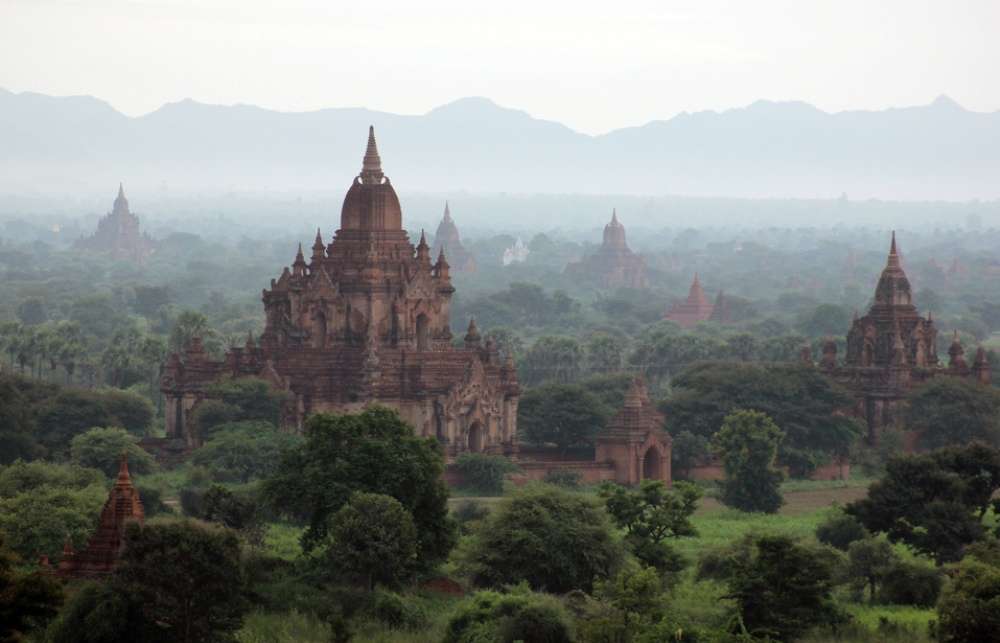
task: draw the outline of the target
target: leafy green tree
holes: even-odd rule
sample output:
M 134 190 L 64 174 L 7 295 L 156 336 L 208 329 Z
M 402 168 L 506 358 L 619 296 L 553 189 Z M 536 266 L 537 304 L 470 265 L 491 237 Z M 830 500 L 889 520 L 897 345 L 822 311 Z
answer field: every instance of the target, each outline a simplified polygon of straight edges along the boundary
M 0 533 L 0 641 L 20 641 L 24 635 L 41 628 L 56 615 L 63 600 L 63 592 L 60 583 L 50 575 L 40 571 L 24 574 L 17 572 L 15 568 L 18 559 L 6 548 Z
M 583 640 L 624 642 L 633 641 L 661 622 L 667 616 L 667 600 L 662 582 L 655 568 L 630 566 L 620 571 L 614 578 L 595 581 L 594 596 L 599 602 L 600 608 L 583 617 L 580 630 Z
M 494 587 L 526 581 L 532 588 L 561 593 L 575 589 L 590 590 L 594 579 L 607 577 L 616 572 L 622 558 L 620 546 L 613 539 L 607 516 L 594 501 L 584 496 L 552 487 L 532 486 L 504 499 L 500 506 L 487 518 L 471 544 L 466 563 L 477 584 Z
M 215 337 L 215 332 L 211 327 L 206 316 L 200 312 L 185 310 L 179 314 L 175 320 L 171 329 L 168 344 L 170 351 L 182 354 L 194 337 L 199 337 L 205 340 Z
M 588 370 L 593 373 L 613 373 L 621 371 L 628 344 L 623 337 L 601 332 L 592 335 L 585 344 L 586 364 Z
M 775 513 L 784 502 L 779 487 L 785 475 L 774 466 L 779 445 L 784 434 L 766 414 L 756 411 L 740 410 L 727 416 L 713 441 L 713 448 L 722 460 L 726 477 L 722 484 L 721 500 L 726 504 L 744 511 L 753 512 Z
M 131 643 L 138 641 L 153 643 L 168 642 L 155 624 L 148 622 L 143 614 L 143 606 L 140 599 L 127 593 L 118 583 L 88 583 L 79 589 L 70 599 L 62 612 L 46 633 L 46 641 L 53 643 Z
M 1000 631 L 1000 568 L 971 556 L 961 562 L 951 582 L 946 585 L 937 606 L 938 620 L 938 640 L 947 643 L 976 643 L 997 642 Z
M 137 438 L 123 429 L 116 427 L 104 428 L 96 427 L 74 437 L 70 445 L 71 461 L 78 465 L 100 470 L 109 477 L 114 477 L 118 470 L 122 453 L 128 452 L 129 469 L 132 473 L 141 474 L 149 473 L 157 466 L 151 455 L 139 446 Z
M 719 339 L 695 333 L 680 335 L 667 325 L 657 324 L 651 331 L 645 332 L 633 343 L 633 348 L 628 358 L 628 362 L 635 367 L 640 369 L 650 378 L 654 380 L 672 377 L 683 369 L 697 362 L 721 358 L 725 354 L 726 346 Z
M 139 285 L 134 287 L 135 295 L 135 301 L 134 308 L 138 313 L 147 317 L 152 317 L 161 307 L 169 305 L 173 298 L 169 286 L 153 286 Z
M 553 443 L 565 453 L 567 449 L 573 446 L 592 444 L 595 437 L 608 418 L 607 410 L 596 397 L 578 385 L 550 384 L 526 391 L 521 397 L 518 407 L 518 425 L 521 435 L 527 442 L 540 445 Z
M 73 437 L 93 427 L 108 426 L 122 426 L 134 434 L 142 435 L 151 420 L 153 411 L 149 401 L 135 394 L 119 390 L 97 391 L 74 389 L 63 389 L 53 397 L 47 399 L 39 405 L 37 419 L 39 440 L 48 450 L 50 454 L 59 455 L 67 454 Z
M 464 486 L 485 495 L 502 495 L 505 475 L 517 470 L 516 466 L 504 456 L 494 456 L 478 453 L 462 453 L 455 461 L 455 466 L 462 477 Z
M 77 490 L 95 485 L 100 486 L 106 484 L 105 476 L 98 470 L 67 463 L 55 463 L 38 460 L 30 462 L 17 461 L 7 466 L 0 466 L 0 498 L 10 498 L 43 487 L 67 488 Z
M 850 326 L 851 314 L 847 308 L 833 304 L 821 304 L 808 314 L 804 315 L 800 323 L 802 329 L 809 337 L 820 337 L 840 335 Z
M 114 579 L 142 600 L 145 619 L 161 626 L 163 638 L 186 643 L 227 639 L 239 628 L 248 605 L 245 595 L 245 576 L 240 555 L 240 543 L 234 532 L 188 521 L 140 525 L 134 522 L 127 525 L 125 536 L 126 543 Z
M 880 603 L 911 605 L 924 608 L 930 608 L 935 605 L 939 597 L 943 584 L 942 574 L 940 570 L 929 566 L 900 560 L 896 560 L 883 571 L 881 579 L 881 588 L 877 598 Z
M 745 362 L 753 360 L 757 354 L 758 348 L 758 342 L 756 337 L 750 333 L 738 333 L 727 338 L 726 343 L 728 352 L 732 359 Z
M 45 485 L 0 499 L 0 533 L 3 533 L 8 546 L 24 558 L 32 560 L 43 554 L 56 561 L 60 558 L 64 542 L 68 534 L 76 547 L 84 546 L 93 531 L 98 516 L 107 496 L 107 492 L 103 482 L 78 489 Z
M 241 533 L 252 544 L 257 545 L 262 544 L 265 530 L 259 499 L 254 493 L 231 491 L 220 485 L 213 485 L 201 496 L 200 511 L 197 517 L 209 522 L 214 522 Z
M 37 443 L 34 433 L 35 425 L 29 402 L 10 378 L 0 375 L 0 465 L 7 464 L 17 459 L 32 459 L 41 455 L 42 447 Z
M 704 363 L 687 369 L 673 380 L 674 394 L 660 407 L 666 417 L 667 429 L 675 436 L 684 430 L 710 439 L 722 424 L 725 417 L 737 409 L 755 410 L 767 414 L 785 433 L 779 455 L 782 461 L 792 460 L 793 451 L 801 463 L 801 454 L 818 453 L 833 456 L 847 456 L 851 446 L 863 432 L 863 427 L 856 419 L 843 416 L 841 410 L 854 404 L 850 394 L 816 369 L 795 365 L 765 365 L 749 363 Z M 797 475 L 807 475 L 810 467 L 805 463 L 802 470 L 792 472 Z
M 706 437 L 684 430 L 673 437 L 671 454 L 673 466 L 672 470 L 676 472 L 682 477 L 687 478 L 692 468 L 707 458 L 710 454 L 710 443 Z
M 964 445 L 977 440 L 996 446 L 1000 445 L 1000 393 L 993 387 L 985 386 L 963 378 L 946 377 L 932 379 L 909 395 L 905 423 L 908 429 L 919 431 L 921 445 L 930 448 Z
M 282 404 L 286 397 L 285 393 L 276 389 L 267 381 L 259 378 L 247 377 L 221 380 L 208 387 L 207 392 L 208 396 L 238 409 L 238 414 L 233 420 L 237 421 L 252 420 L 261 420 L 269 422 L 276 426 L 280 425 Z
M 353 493 L 360 491 L 383 494 L 396 498 L 413 517 L 418 530 L 419 550 L 418 560 L 429 568 L 444 560 L 455 543 L 455 529 L 447 508 L 448 491 L 443 481 L 444 458 L 437 440 L 415 436 L 413 429 L 389 408 L 373 406 L 358 414 L 345 415 L 317 414 L 310 417 L 306 424 L 304 444 L 286 451 L 274 476 L 265 481 L 265 493 L 275 507 L 282 512 L 305 517 L 309 523 L 302 542 L 308 551 L 325 538 L 330 517 L 345 504 Z
M 982 519 L 990 507 L 992 494 L 1000 487 L 1000 452 L 984 444 L 975 443 L 968 446 L 941 449 L 928 454 L 897 457 L 888 462 L 885 477 L 869 486 L 867 497 L 849 504 L 844 511 L 857 518 L 870 532 L 886 534 L 891 542 L 903 542 L 917 551 L 932 556 L 940 562 L 954 561 L 961 558 L 964 547 L 983 538 L 986 532 Z
M 507 355 L 516 360 L 522 353 L 524 349 L 523 340 L 517 335 L 513 329 L 505 327 L 496 327 L 490 329 L 486 334 L 486 338 L 493 340 L 498 350 L 506 359 Z
M 370 591 L 374 589 L 376 584 L 394 585 L 408 578 L 416 568 L 418 545 L 416 526 L 411 515 L 397 499 L 386 495 L 360 492 L 351 496 L 350 500 L 333 515 L 327 537 L 326 554 L 331 568 L 364 580 L 364 585 Z
M 795 640 L 809 629 L 821 625 L 834 625 L 844 620 L 844 616 L 836 607 L 831 595 L 834 584 L 831 559 L 820 552 L 797 543 L 787 536 L 765 536 L 754 541 L 749 556 L 734 559 L 728 583 L 728 598 L 734 599 L 739 619 L 732 628 L 738 632 L 743 626 L 753 637 L 769 637 L 783 641 Z
M 48 317 L 44 301 L 36 297 L 30 297 L 25 299 L 18 305 L 17 312 L 18 319 L 27 326 L 33 326 L 41 324 L 46 321 Z
M 531 592 L 525 585 L 512 587 L 507 593 L 487 590 L 477 592 L 462 602 L 456 609 L 448 623 L 443 641 L 447 643 L 478 643 L 487 641 L 501 643 L 570 643 L 574 640 L 572 621 L 564 606 L 552 595 Z
M 867 588 L 870 602 L 874 603 L 883 578 L 892 564 L 898 562 L 898 558 L 888 541 L 871 538 L 866 538 L 851 543 L 848 548 L 847 574 L 850 579 L 857 596 L 861 597 Z
M 212 437 L 194 452 L 192 459 L 195 464 L 208 470 L 214 481 L 244 483 L 269 477 L 277 472 L 282 453 L 301 445 L 303 440 L 300 436 L 284 432 L 264 421 L 253 420 L 220 425 L 216 427 Z
M 642 563 L 664 571 L 679 571 L 684 561 L 666 543 L 670 539 L 697 535 L 690 519 L 696 509 L 701 493 L 697 487 L 689 483 L 679 482 L 669 491 L 661 480 L 645 480 L 635 489 L 613 484 L 605 484 L 600 492 L 605 501 L 607 510 L 615 524 L 626 532 L 626 541 L 636 556 Z
M 842 551 L 847 551 L 850 545 L 869 536 L 868 532 L 854 516 L 845 513 L 837 507 L 831 515 L 818 525 L 815 533 L 818 541 Z
M 568 384 L 576 381 L 581 376 L 584 354 L 582 348 L 575 338 L 568 337 L 545 336 L 540 338 L 528 349 L 519 365 L 519 376 L 526 385 L 534 386 L 547 382 Z

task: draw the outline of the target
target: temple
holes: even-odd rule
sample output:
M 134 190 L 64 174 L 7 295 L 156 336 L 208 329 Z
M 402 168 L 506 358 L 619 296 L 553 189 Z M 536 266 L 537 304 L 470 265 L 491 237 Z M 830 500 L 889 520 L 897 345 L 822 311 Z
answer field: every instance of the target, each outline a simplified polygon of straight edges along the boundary
M 611 221 L 604 227 L 602 244 L 597 253 L 584 257 L 581 261 L 569 264 L 565 268 L 566 274 L 605 288 L 613 288 L 622 287 L 639 289 L 649 287 L 645 261 L 630 250 L 626 241 L 625 227 L 617 220 L 616 210 L 613 210 Z
M 664 416 L 657 411 L 649 398 L 645 383 L 641 378 L 635 378 L 626 394 L 623 408 L 612 418 L 604 430 L 597 437 L 595 460 L 599 462 L 610 462 L 614 464 L 616 482 L 623 484 L 636 484 L 647 479 L 664 481 L 669 487 L 671 480 L 671 463 L 672 439 L 664 428 Z
M 902 402 L 908 391 L 936 376 L 975 377 L 979 382 L 990 383 L 991 374 L 985 351 L 979 347 L 972 365 L 967 364 L 957 331 L 948 350 L 949 360 L 946 366 L 940 363 L 937 347 L 938 332 L 931 315 L 921 316 L 912 300 L 911 285 L 902 267 L 893 232 L 886 266 L 882 272 L 875 291 L 874 302 L 865 317 L 855 318 L 847 335 L 846 357 L 843 364 L 838 364 L 836 342 L 831 340 L 824 343 L 820 367 L 841 382 L 853 392 L 856 400 L 855 414 L 867 422 L 870 440 L 876 440 L 879 428 L 894 425 Z
M 530 251 L 519 236 L 513 246 L 504 250 L 501 260 L 504 267 L 508 266 L 515 263 L 522 263 L 526 261 Z
M 74 550 L 72 542 L 67 538 L 57 572 L 58 576 L 78 578 L 99 578 L 110 574 L 117 564 L 124 542 L 125 525 L 130 521 L 144 522 L 144 511 L 138 490 L 133 486 L 127 463 L 127 455 L 123 454 L 120 461 L 119 472 L 116 480 L 102 509 L 97 530 L 89 540 L 86 548 L 78 552 Z
M 112 210 L 99 220 L 97 230 L 92 236 L 79 239 L 73 246 L 79 249 L 110 254 L 113 259 L 142 263 L 154 250 L 154 242 L 148 236 L 140 232 L 138 217 L 130 211 L 121 183 L 118 194 L 113 204 Z
M 260 377 L 286 393 L 282 424 L 289 429 L 300 429 L 306 416 L 318 412 L 357 412 L 373 402 L 392 407 L 422 435 L 438 438 L 450 457 L 462 452 L 513 453 L 516 449 L 516 415 L 520 390 L 513 362 L 501 359 L 493 341 L 483 341 L 473 319 L 460 346 L 454 346 L 449 313 L 452 292 L 450 266 L 443 251 L 433 260 L 424 235 L 415 248 L 402 226 L 402 212 L 396 192 L 383 171 L 372 128 L 360 171 L 344 197 L 339 228 L 328 246 L 318 230 L 308 261 L 300 246 L 292 264 L 262 292 L 267 322 L 258 343 L 249 337 L 244 347 L 231 349 L 222 361 L 210 360 L 197 339 L 182 354 L 172 353 L 164 368 L 160 386 L 166 400 L 166 424 L 169 437 L 183 439 L 191 448 L 201 443 L 192 426 L 191 413 L 206 396 L 206 387 L 221 378 Z
M 476 272 L 476 263 L 474 257 L 462 244 L 458 229 L 451 216 L 449 205 L 446 201 L 443 217 L 435 233 L 433 256 L 436 256 L 443 252 L 448 256 L 452 271 L 463 272 Z
M 709 320 L 712 316 L 714 307 L 709 301 L 701 286 L 697 273 L 695 275 L 686 299 L 675 303 L 669 308 L 665 315 L 665 319 L 677 323 L 683 328 L 692 328 L 700 322 Z

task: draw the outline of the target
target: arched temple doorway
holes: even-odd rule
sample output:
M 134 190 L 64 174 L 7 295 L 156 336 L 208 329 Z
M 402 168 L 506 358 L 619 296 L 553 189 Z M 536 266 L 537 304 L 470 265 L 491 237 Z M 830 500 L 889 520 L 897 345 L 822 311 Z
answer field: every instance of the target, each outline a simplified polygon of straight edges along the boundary
M 657 480 L 661 479 L 661 457 L 657 449 L 653 448 L 648 448 L 643 459 L 643 473 L 642 477 L 644 480 L 648 479 Z
M 470 451 L 477 453 L 483 451 L 483 428 L 480 422 L 476 421 L 470 426 L 468 437 L 468 447 Z

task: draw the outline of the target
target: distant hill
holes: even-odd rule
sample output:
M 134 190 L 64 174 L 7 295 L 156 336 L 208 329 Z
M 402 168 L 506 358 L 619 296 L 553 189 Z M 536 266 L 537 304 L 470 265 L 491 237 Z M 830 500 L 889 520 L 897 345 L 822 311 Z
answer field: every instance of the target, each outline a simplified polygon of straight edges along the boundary
M 464 98 L 415 117 L 354 108 L 335 108 L 303 113 L 284 113 L 246 105 L 214 106 L 189 100 L 168 104 L 149 114 L 131 119 L 94 97 L 57 97 L 0 90 L 0 190 L 11 192 L 42 190 L 63 193 L 97 189 L 112 192 L 120 179 L 134 191 L 164 185 L 173 190 L 343 190 L 360 166 L 367 126 L 374 123 L 386 172 L 397 186 L 407 190 L 542 193 L 678 194 L 741 197 L 833 197 L 845 192 L 852 198 L 965 200 L 1000 198 L 1000 113 L 972 113 L 944 96 L 925 106 L 874 111 L 824 112 L 804 103 L 759 101 L 746 107 L 719 112 L 684 113 L 670 119 L 592 137 L 481 98 Z

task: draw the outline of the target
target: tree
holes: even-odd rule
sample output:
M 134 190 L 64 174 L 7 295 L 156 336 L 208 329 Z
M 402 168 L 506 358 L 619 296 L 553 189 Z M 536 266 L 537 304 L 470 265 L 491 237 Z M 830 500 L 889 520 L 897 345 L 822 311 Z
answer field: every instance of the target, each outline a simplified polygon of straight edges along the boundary
M 6 549 L 0 533 L 0 641 L 19 641 L 24 634 L 41 628 L 56 615 L 63 600 L 63 592 L 60 583 L 50 575 L 40 571 L 24 574 L 14 571 L 17 560 L 13 553 Z
M 787 536 L 764 536 L 754 541 L 749 556 L 734 559 L 728 584 L 728 597 L 735 601 L 739 618 L 733 629 L 738 632 L 743 626 L 753 637 L 770 637 L 784 641 L 793 640 L 811 628 L 820 625 L 832 625 L 844 620 L 844 616 L 838 611 L 831 597 L 833 584 L 831 559 L 819 552 L 797 543 Z
M 211 438 L 193 453 L 193 460 L 195 464 L 208 470 L 213 480 L 223 482 L 245 483 L 269 477 L 277 471 L 282 453 L 301 445 L 303 440 L 300 436 L 280 431 L 274 426 L 262 420 L 229 423 L 217 426 Z
M 195 311 L 185 310 L 178 315 L 171 329 L 168 343 L 170 351 L 182 354 L 188 345 L 194 337 L 199 337 L 204 340 L 214 337 L 214 330 L 210 327 L 207 317 L 203 314 Z
M 0 376 L 0 465 L 5 465 L 17 459 L 32 459 L 38 456 L 42 450 L 36 441 L 34 433 L 35 426 L 29 402 L 10 378 Z
M 47 320 L 47 314 L 44 302 L 40 298 L 34 297 L 30 297 L 25 299 L 18 305 L 17 312 L 18 319 L 27 326 L 33 326 L 41 324 Z
M 54 560 L 59 560 L 67 535 L 71 538 L 75 546 L 83 546 L 93 531 L 96 518 L 108 495 L 103 481 L 80 488 L 65 486 L 44 485 L 0 498 L 0 532 L 4 533 L 8 546 L 24 558 L 34 559 L 43 554 Z
M 152 405 L 148 399 L 133 392 L 114 389 L 101 389 L 99 393 L 101 402 L 109 418 L 108 422 L 96 426 L 109 425 L 121 426 L 136 436 L 144 436 L 153 418 L 154 412 Z
M 844 330 L 850 326 L 851 318 L 850 312 L 844 307 L 832 304 L 821 304 L 810 313 L 804 315 L 800 324 L 804 333 L 812 337 L 822 337 L 841 334 Z
M 726 504 L 744 511 L 756 511 L 774 514 L 784 502 L 780 492 L 780 485 L 785 475 L 774 466 L 778 447 L 784 434 L 769 417 L 761 412 L 744 410 L 735 412 L 726 417 L 720 430 L 713 440 L 713 448 L 722 460 L 725 472 L 725 479 L 721 484 L 722 489 L 721 500 Z
M 253 493 L 231 491 L 220 485 L 212 485 L 202 496 L 200 504 L 200 513 L 197 517 L 209 522 L 214 522 L 241 533 L 254 545 L 258 545 L 262 543 L 266 528 L 263 524 L 259 500 Z
M 493 340 L 498 350 L 504 358 L 509 357 L 516 360 L 520 356 L 523 351 L 524 347 L 522 339 L 512 329 L 505 327 L 496 327 L 489 330 L 486 334 L 486 338 Z
M 605 501 L 607 510 L 617 527 L 625 530 L 627 542 L 635 555 L 643 564 L 654 567 L 662 571 L 680 571 L 683 561 L 669 546 L 666 540 L 696 535 L 696 531 L 690 519 L 696 509 L 702 492 L 690 483 L 678 482 L 671 491 L 660 480 L 645 480 L 636 489 L 613 484 L 606 484 L 600 492 Z
M 350 576 L 363 579 L 368 591 L 374 590 L 376 584 L 394 585 L 408 578 L 415 569 L 418 546 L 416 528 L 412 517 L 399 501 L 387 495 L 359 492 L 351 496 L 350 500 L 333 515 L 327 539 L 326 553 L 331 569 L 342 571 Z
M 517 470 L 516 466 L 504 456 L 495 456 L 479 453 L 462 453 L 455 461 L 455 466 L 462 477 L 462 485 L 484 495 L 502 495 L 505 475 Z
M 45 400 L 38 408 L 38 438 L 51 454 L 60 455 L 67 453 L 73 437 L 94 427 L 111 426 L 121 426 L 135 434 L 143 435 L 152 418 L 153 410 L 149 401 L 133 393 L 117 390 L 96 391 L 73 389 L 63 389 L 57 394 Z
M 569 447 L 592 444 L 593 440 L 608 418 L 607 411 L 600 403 L 598 399 L 579 385 L 551 384 L 528 390 L 521 398 L 518 407 L 518 424 L 522 437 L 528 442 L 540 445 L 551 443 L 557 445 L 564 454 Z
M 885 533 L 892 543 L 903 542 L 917 551 L 934 557 L 939 563 L 959 560 L 964 547 L 981 539 L 985 533 L 983 519 L 990 506 L 992 494 L 1000 487 L 1000 452 L 986 445 L 975 443 L 965 447 L 952 447 L 921 455 L 895 457 L 888 462 L 885 477 L 869 486 L 867 497 L 849 504 L 844 511 L 857 518 L 872 533 Z
M 245 578 L 241 562 L 239 540 L 232 531 L 188 521 L 140 525 L 134 522 L 127 525 L 125 535 L 126 543 L 114 576 L 128 591 L 142 600 L 145 618 L 162 626 L 164 638 L 185 643 L 224 639 L 239 628 L 248 605 L 244 595 Z
M 526 581 L 532 588 L 557 593 L 578 589 L 589 591 L 595 578 L 606 578 L 615 572 L 623 556 L 620 547 L 613 539 L 607 516 L 594 501 L 584 496 L 552 487 L 537 486 L 523 489 L 504 499 L 485 521 L 471 544 L 466 563 L 476 584 L 495 587 Z
M 836 548 L 845 552 L 853 542 L 867 538 L 869 535 L 867 531 L 854 516 L 846 514 L 840 509 L 835 509 L 833 513 L 823 522 L 818 525 L 815 533 L 818 541 Z
M 570 643 L 573 639 L 572 620 L 560 601 L 551 595 L 532 592 L 523 585 L 514 587 L 505 593 L 487 590 L 477 592 L 463 601 L 456 609 L 448 623 L 443 641 L 447 643 L 478 643 L 487 641 L 502 643 Z
M 848 558 L 847 573 L 858 596 L 862 596 L 867 587 L 869 598 L 869 602 L 874 603 L 883 578 L 894 563 L 898 562 L 898 558 L 888 541 L 871 538 L 866 538 L 851 543 L 848 548 Z
M 851 446 L 864 431 L 857 419 L 845 417 L 841 410 L 854 404 L 851 395 L 817 369 L 796 365 L 767 365 L 739 362 L 735 363 L 703 363 L 687 369 L 673 380 L 674 394 L 659 407 L 666 417 L 666 427 L 675 437 L 684 430 L 710 439 L 722 424 L 725 417 L 737 409 L 755 410 L 767 414 L 785 433 L 778 456 L 784 464 L 794 465 L 793 475 L 806 476 L 821 456 L 847 456 Z
M 303 537 L 303 544 L 308 551 L 325 538 L 330 517 L 345 504 L 353 493 L 360 491 L 383 494 L 397 499 L 414 518 L 418 531 L 418 560 L 429 569 L 446 558 L 455 541 L 455 528 L 447 509 L 448 492 L 443 480 L 444 458 L 437 440 L 417 436 L 395 411 L 384 407 L 373 406 L 358 414 L 347 415 L 315 414 L 306 423 L 304 444 L 284 451 L 276 474 L 264 482 L 265 494 L 279 511 L 308 519 L 308 527 Z
M 905 418 L 906 428 L 921 432 L 920 445 L 930 448 L 962 445 L 977 440 L 996 446 L 1000 444 L 1000 393 L 995 389 L 964 378 L 948 377 L 937 377 L 910 393 Z
M 994 643 L 1000 640 L 1000 568 L 971 556 L 961 562 L 951 582 L 945 587 L 937 606 L 938 620 L 938 640 L 947 643 Z
M 147 621 L 142 613 L 143 606 L 138 597 L 130 595 L 117 583 L 87 583 L 73 595 L 58 618 L 47 631 L 46 641 L 53 643 L 131 643 L 135 641 L 167 643 L 156 624 Z
M 671 454 L 674 471 L 686 478 L 690 475 L 691 468 L 703 461 L 710 455 L 710 444 L 708 439 L 685 430 L 673 437 Z
M 121 428 L 115 427 L 105 428 L 95 427 L 73 438 L 70 447 L 71 460 L 78 465 L 100 470 L 109 477 L 114 477 L 118 470 L 121 454 L 127 452 L 130 471 L 136 474 L 143 474 L 151 472 L 157 466 L 152 456 L 138 445 L 138 439 Z
M 613 579 L 595 581 L 594 597 L 599 601 L 600 607 L 584 617 L 581 624 L 581 639 L 591 641 L 633 641 L 644 634 L 652 634 L 651 629 L 661 623 L 666 615 L 667 602 L 662 582 L 655 568 L 630 566 L 618 573 Z
M 694 333 L 679 335 L 671 324 L 657 324 L 650 330 L 642 333 L 633 345 L 633 349 L 628 359 L 629 363 L 640 369 L 653 380 L 673 376 L 682 369 L 697 362 L 722 358 L 727 348 L 719 339 Z
M 566 384 L 574 382 L 579 378 L 583 362 L 583 350 L 577 341 L 570 337 L 561 337 L 545 336 L 538 339 L 526 353 L 519 365 L 519 374 L 524 383 L 530 386 L 538 385 L 547 382 Z
M 621 370 L 627 346 L 626 341 L 620 336 L 600 332 L 592 335 L 585 344 L 586 362 L 589 371 L 593 373 L 613 373 Z

